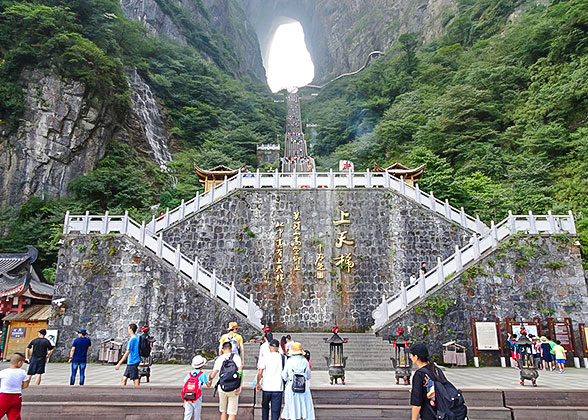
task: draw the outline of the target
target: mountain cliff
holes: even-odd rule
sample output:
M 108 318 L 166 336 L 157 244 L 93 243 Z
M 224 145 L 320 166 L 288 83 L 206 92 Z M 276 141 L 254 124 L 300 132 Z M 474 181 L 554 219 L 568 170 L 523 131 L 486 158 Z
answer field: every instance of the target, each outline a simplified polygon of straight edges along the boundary
M 300 22 L 304 30 L 306 43 L 315 66 L 315 81 L 321 82 L 339 74 L 356 70 L 364 64 L 369 53 L 376 50 L 388 51 L 395 40 L 405 32 L 417 33 L 422 40 L 427 41 L 440 36 L 445 25 L 455 13 L 457 0 L 266 0 L 240 0 L 247 15 L 256 31 L 266 63 L 274 33 L 279 25 L 296 20 Z

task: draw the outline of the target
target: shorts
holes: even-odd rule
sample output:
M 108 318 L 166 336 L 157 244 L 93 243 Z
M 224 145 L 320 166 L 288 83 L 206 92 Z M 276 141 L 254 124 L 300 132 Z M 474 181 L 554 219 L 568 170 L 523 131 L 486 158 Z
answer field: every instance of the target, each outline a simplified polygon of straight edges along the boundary
M 235 394 L 235 391 L 226 392 L 221 390 L 219 386 L 218 392 L 219 396 L 219 412 L 224 413 L 228 415 L 237 415 L 238 410 L 238 406 L 239 396 Z
M 567 363 L 566 362 L 566 359 L 556 359 L 556 363 L 563 364 Z
M 139 363 L 135 364 L 127 364 L 127 366 L 123 375 L 125 377 L 132 380 L 138 380 L 139 378 L 139 373 L 138 369 Z
M 27 374 L 30 375 L 40 374 L 44 374 L 45 372 L 46 358 L 31 358 Z

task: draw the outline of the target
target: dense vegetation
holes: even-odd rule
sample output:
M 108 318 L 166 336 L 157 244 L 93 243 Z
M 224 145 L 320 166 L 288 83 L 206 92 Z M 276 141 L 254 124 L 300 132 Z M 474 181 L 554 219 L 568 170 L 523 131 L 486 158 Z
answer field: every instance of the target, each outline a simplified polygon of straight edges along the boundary
M 110 144 L 107 154 L 94 171 L 70 183 L 70 195 L 62 199 L 46 201 L 34 198 L 20 208 L 4 209 L 0 215 L 0 251 L 22 251 L 24 245 L 31 244 L 39 248 L 42 266 L 49 268 L 49 279 L 56 257 L 56 245 L 64 213 L 68 210 L 78 213 L 83 211 L 121 213 L 127 208 L 136 219 L 150 218 L 152 205 L 159 203 L 164 207 L 175 207 L 183 199 L 192 198 L 199 187 L 193 168 L 195 162 L 205 167 L 220 164 L 235 166 L 242 164 L 256 165 L 256 144 L 273 140 L 282 129 L 285 110 L 276 107 L 267 87 L 245 75 L 243 80 L 235 78 L 234 56 L 225 39 L 209 37 L 175 9 L 168 11 L 192 42 L 187 46 L 148 36 L 140 23 L 130 21 L 123 16 L 118 0 L 60 0 L 26 1 L 0 0 L 0 125 L 3 130 L 14 130 L 25 107 L 20 76 L 26 68 L 52 67 L 63 76 L 83 82 L 118 114 L 124 116 L 130 110 L 130 90 L 127 77 L 127 69 L 135 66 L 165 104 L 170 126 L 170 140 L 176 152 L 170 166 L 173 177 L 164 173 L 128 145 L 121 143 Z M 172 3 L 160 0 L 162 7 Z
M 321 168 L 335 167 L 337 160 L 353 157 L 357 170 L 372 166 L 374 160 L 382 166 L 397 160 L 413 166 L 427 162 L 428 168 L 420 186 L 472 213 L 478 213 L 486 221 L 503 219 L 509 209 L 516 213 L 552 211 L 566 214 L 569 209 L 574 210 L 584 255 L 588 255 L 588 58 L 588 3 L 582 0 L 554 1 L 548 7 L 512 0 L 459 0 L 456 16 L 448 16 L 445 37 L 421 46 L 413 33 L 401 36 L 394 48 L 361 75 L 334 83 L 321 91 L 318 100 L 303 109 L 308 120 L 318 125 L 311 142 Z

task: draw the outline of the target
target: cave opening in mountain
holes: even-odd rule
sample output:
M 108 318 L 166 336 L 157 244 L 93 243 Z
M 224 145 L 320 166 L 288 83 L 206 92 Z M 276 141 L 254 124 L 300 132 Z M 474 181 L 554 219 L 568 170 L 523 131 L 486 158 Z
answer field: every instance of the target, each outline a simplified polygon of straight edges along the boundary
M 290 22 L 282 24 L 275 31 L 270 47 L 266 65 L 266 71 L 268 84 L 273 93 L 285 88 L 301 87 L 310 83 L 314 77 L 314 65 L 304 39 L 304 32 L 301 24 L 297 21 L 291 20 Z

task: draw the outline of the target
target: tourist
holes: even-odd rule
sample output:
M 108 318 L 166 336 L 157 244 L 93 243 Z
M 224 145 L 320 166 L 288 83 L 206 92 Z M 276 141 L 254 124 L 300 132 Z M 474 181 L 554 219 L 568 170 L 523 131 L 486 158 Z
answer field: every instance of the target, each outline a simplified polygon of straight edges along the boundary
M 78 368 L 80 371 L 80 377 L 79 384 L 84 386 L 85 378 L 85 372 L 87 360 L 87 354 L 91 347 L 91 340 L 87 336 L 87 331 L 83 328 L 78 331 L 78 337 L 73 341 L 68 362 L 72 364 L 72 371 L 69 385 L 74 386 Z
M 542 366 L 544 370 L 550 370 L 552 363 L 553 359 L 551 353 L 551 347 L 548 339 L 543 335 L 540 339 L 541 344 L 540 347 L 541 358 L 542 362 Z
M 192 360 L 192 371 L 188 373 L 184 379 L 184 385 L 182 391 L 182 395 L 184 410 L 184 420 L 200 420 L 202 405 L 202 385 L 206 384 L 208 381 L 207 375 L 202 370 L 207 361 L 204 357 L 197 355 Z M 200 391 L 200 395 L 198 395 L 198 390 Z
M 541 364 L 540 346 L 540 342 L 537 337 L 532 334 L 527 335 L 532 342 L 532 346 L 531 349 L 533 360 L 533 366 L 539 368 Z
M 140 386 L 140 380 L 138 368 L 141 361 L 141 358 L 139 354 L 139 344 L 140 338 L 136 333 L 138 328 L 136 324 L 132 323 L 128 325 L 128 333 L 130 337 L 125 354 L 117 364 L 114 369 L 118 371 L 122 363 L 126 360 L 127 362 L 127 366 L 121 380 L 121 385 L 126 386 L 128 378 L 132 380 L 135 386 Z
M 244 361 L 244 348 L 243 339 L 241 335 L 237 334 L 238 329 L 243 328 L 236 322 L 229 322 L 226 334 L 222 335 L 219 341 L 219 347 L 218 351 L 219 355 L 223 355 L 222 347 L 225 342 L 230 342 L 232 346 L 232 352 L 239 356 L 240 356 L 240 360 Z M 243 365 L 238 366 L 242 369 Z
M 221 414 L 220 420 L 235 420 L 238 410 L 238 402 L 242 387 L 242 368 L 240 368 L 243 364 L 241 359 L 238 354 L 233 353 L 231 342 L 227 341 L 221 346 L 221 355 L 216 360 L 208 382 L 206 386 L 210 387 L 214 378 L 219 375 L 219 382 L 217 383 L 219 399 L 219 410 Z M 231 389 L 228 388 L 224 389 L 223 378 L 231 378 L 236 372 L 238 375 L 238 383 L 235 388 Z M 230 374 L 226 373 L 230 370 Z
M 551 349 L 550 351 L 552 360 L 551 365 L 551 370 L 554 371 L 556 370 L 556 362 L 554 348 L 556 344 L 548 335 L 547 339 Z
M 287 341 L 286 336 L 282 336 L 280 340 L 280 347 L 281 353 L 287 355 L 286 348 L 286 343 Z
M 511 358 L 514 364 L 514 367 L 518 368 L 518 361 L 520 356 L 519 353 L 519 348 L 517 342 L 517 334 L 512 334 L 508 333 L 507 341 L 509 342 L 511 351 Z
M 426 275 L 426 269 L 427 265 L 426 262 L 422 262 L 421 266 L 420 273 L 424 275 L 425 273 Z
M 35 385 L 40 385 L 42 376 L 45 372 L 46 363 L 53 353 L 54 347 L 49 340 L 45 338 L 47 332 L 44 328 L 38 331 L 38 337 L 31 341 L 27 347 L 25 353 L 25 362 L 29 363 L 28 373 L 27 371 L 29 382 L 33 375 L 37 375 L 35 382 Z
M 409 281 L 409 285 L 413 285 L 417 282 L 417 278 L 415 274 L 411 274 Z
M 553 350 L 555 357 L 555 361 L 559 370 L 559 373 L 564 373 L 565 371 L 566 357 L 566 352 L 565 347 L 561 346 L 561 342 L 557 339 L 556 344 L 553 348 Z
M 270 331 L 265 331 L 263 336 L 261 340 L 262 342 L 261 346 L 260 347 L 258 359 L 258 366 L 261 361 L 264 357 L 270 353 L 269 343 L 273 340 L 273 335 Z
M 293 343 L 292 337 L 290 335 L 286 335 L 286 339 L 285 350 L 286 354 L 289 354 L 289 352 Z
M 313 420 L 315 416 L 313 403 L 310 388 L 307 382 L 311 379 L 310 367 L 308 362 L 304 356 L 301 343 L 293 342 L 289 352 L 289 356 L 282 373 L 282 378 L 286 383 L 284 394 L 284 407 L 281 414 L 281 418 L 288 420 L 297 420 L 301 419 L 308 420 Z
M 0 419 L 6 415 L 8 420 L 21 420 L 22 390 L 29 386 L 30 380 L 25 371 L 21 368 L 25 360 L 25 356 L 21 353 L 16 353 L 11 356 L 10 361 L 9 368 L 0 371 Z
M 279 353 L 279 342 L 273 338 L 268 344 L 269 353 L 259 360 L 256 387 L 257 392 L 263 391 L 262 398 L 262 420 L 268 420 L 271 405 L 271 420 L 279 420 L 283 394 L 283 387 L 282 372 L 285 365 L 285 356 Z

